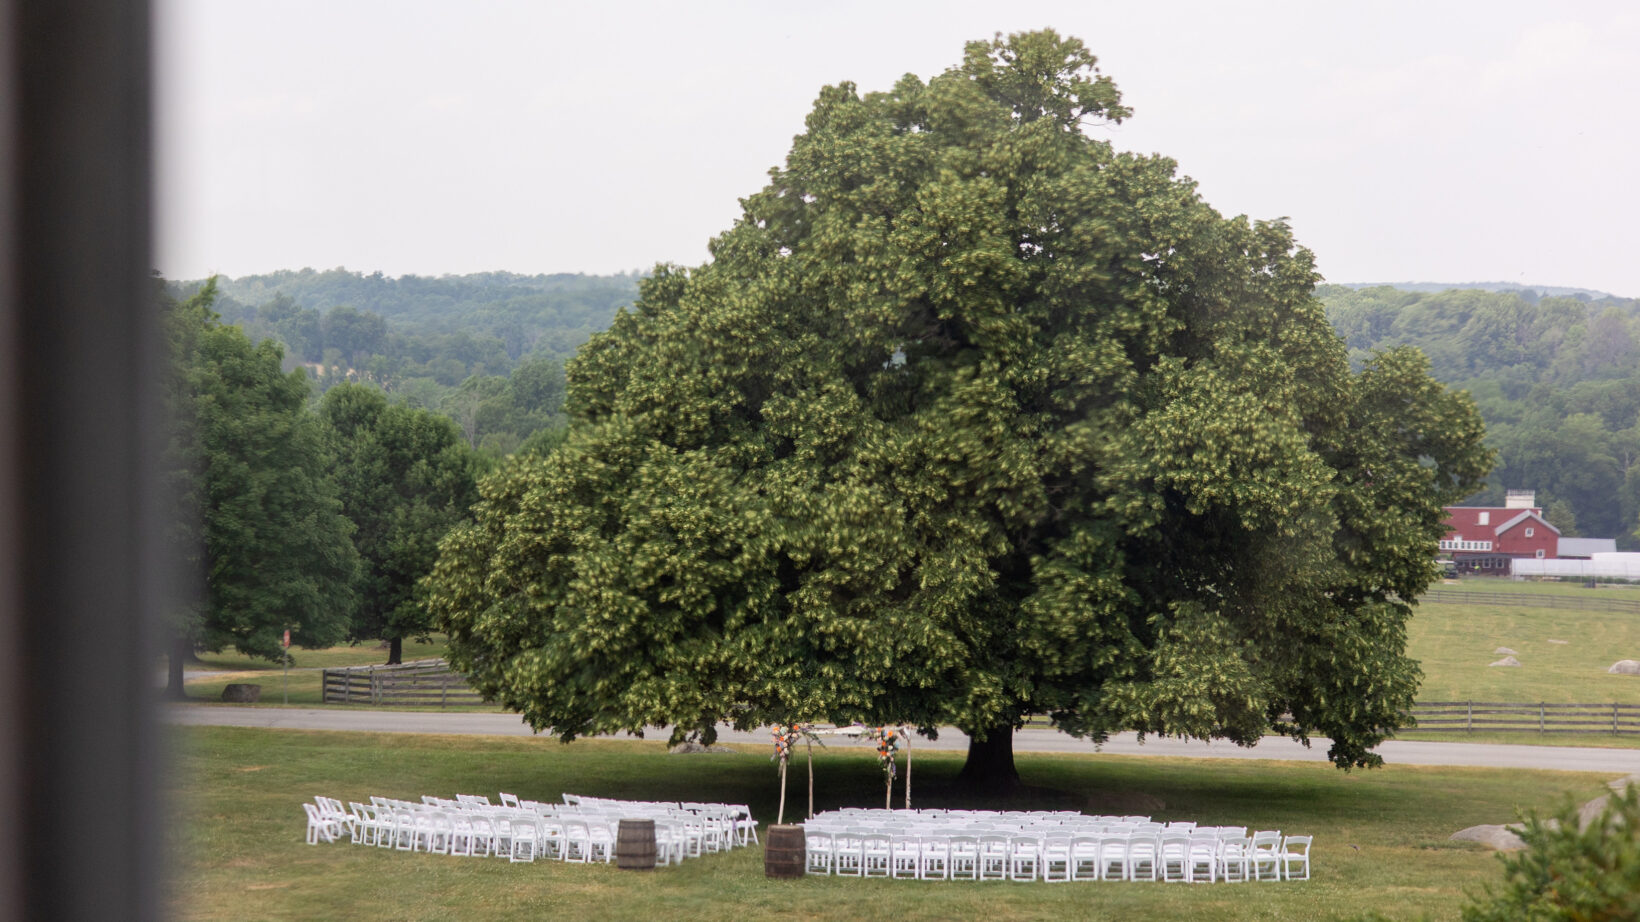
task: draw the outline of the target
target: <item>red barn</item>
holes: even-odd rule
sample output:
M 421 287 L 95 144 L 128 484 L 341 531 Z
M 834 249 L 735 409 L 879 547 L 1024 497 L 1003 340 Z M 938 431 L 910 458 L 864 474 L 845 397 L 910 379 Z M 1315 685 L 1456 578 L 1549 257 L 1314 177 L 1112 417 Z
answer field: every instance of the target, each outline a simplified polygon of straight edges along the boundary
M 1534 505 L 1534 491 L 1507 491 L 1505 507 L 1446 507 L 1447 536 L 1440 542 L 1441 554 L 1452 559 L 1458 572 L 1477 572 L 1485 574 L 1509 575 L 1512 558 L 1556 558 L 1558 554 L 1559 531 L 1542 517 L 1542 509 Z

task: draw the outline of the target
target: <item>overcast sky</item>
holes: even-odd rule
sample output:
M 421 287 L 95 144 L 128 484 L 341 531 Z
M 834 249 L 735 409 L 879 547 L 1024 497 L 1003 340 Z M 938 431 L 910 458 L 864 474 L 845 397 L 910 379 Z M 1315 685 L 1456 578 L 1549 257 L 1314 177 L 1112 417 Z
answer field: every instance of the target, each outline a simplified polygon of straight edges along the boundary
M 1124 125 L 1096 130 L 1121 149 L 1170 155 L 1221 213 L 1288 218 L 1330 281 L 1502 281 L 1591 288 L 1640 298 L 1640 53 L 1640 8 L 1626 3 L 1461 2 L 1285 3 L 988 2 L 629 3 L 157 0 L 159 180 L 158 268 L 172 279 L 314 267 L 431 275 L 482 271 L 611 273 L 666 262 L 696 264 L 786 152 L 821 86 L 849 80 L 865 91 L 887 88 L 907 71 L 927 78 L 959 62 L 964 41 L 1048 26 L 1086 41 L 1136 114 Z

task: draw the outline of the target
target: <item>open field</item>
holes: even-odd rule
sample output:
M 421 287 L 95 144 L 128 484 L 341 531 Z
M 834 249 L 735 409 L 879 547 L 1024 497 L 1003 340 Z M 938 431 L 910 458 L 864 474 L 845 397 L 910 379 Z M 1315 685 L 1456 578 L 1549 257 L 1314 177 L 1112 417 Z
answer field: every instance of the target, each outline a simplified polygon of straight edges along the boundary
M 373 642 L 317 649 L 291 648 L 292 668 L 337 668 L 347 666 L 379 665 L 387 661 L 387 648 Z M 280 673 L 282 664 L 252 658 L 229 649 L 218 653 L 201 653 L 197 663 L 188 665 L 190 670 L 235 672 Z M 407 662 L 412 660 L 444 657 L 449 648 L 443 635 L 433 635 L 427 644 L 408 639 L 403 645 L 403 659 Z
M 1064 792 L 1066 806 L 1314 833 L 1314 881 L 1236 885 L 956 883 L 819 878 L 773 882 L 762 877 L 760 849 L 739 850 L 644 874 L 551 862 L 531 865 L 386 851 L 343 844 L 306 847 L 300 801 L 320 793 L 347 799 L 504 790 L 534 799 L 555 799 L 564 791 L 617 797 L 745 802 L 765 824 L 774 820 L 775 770 L 762 746 L 731 754 L 667 755 L 659 743 L 419 736 L 198 728 L 178 731 L 172 802 L 186 820 L 173 826 L 179 871 L 169 909 L 185 920 L 426 919 L 493 920 L 535 918 L 658 919 L 736 916 L 814 919 L 1082 919 L 1087 918 L 1354 919 L 1375 911 L 1390 919 L 1454 918 L 1469 892 L 1500 877 L 1493 854 L 1445 841 L 1452 831 L 1478 823 L 1509 821 L 1520 808 L 1552 808 L 1568 795 L 1583 800 L 1601 793 L 1605 775 L 1395 767 L 1347 774 L 1322 765 L 1022 754 L 1018 762 L 1027 783 Z M 817 806 L 879 803 L 882 779 L 869 752 L 827 751 L 817 757 Z M 958 755 L 917 753 L 913 800 L 927 801 L 960 764 Z M 801 802 L 803 774 L 798 760 L 787 809 Z
M 1611 675 L 1605 671 L 1617 659 L 1640 659 L 1640 615 L 1613 612 L 1486 605 L 1424 603 L 1417 608 L 1409 626 L 1408 654 L 1421 662 L 1425 675 L 1419 701 L 1476 700 L 1506 702 L 1592 703 L 1640 703 L 1640 677 Z M 1485 581 L 1485 591 L 1540 594 L 1556 587 L 1559 592 L 1629 596 L 1625 590 L 1588 590 L 1562 584 Z M 1503 657 L 1493 651 L 1502 646 L 1515 650 L 1521 667 L 1492 667 L 1487 665 Z

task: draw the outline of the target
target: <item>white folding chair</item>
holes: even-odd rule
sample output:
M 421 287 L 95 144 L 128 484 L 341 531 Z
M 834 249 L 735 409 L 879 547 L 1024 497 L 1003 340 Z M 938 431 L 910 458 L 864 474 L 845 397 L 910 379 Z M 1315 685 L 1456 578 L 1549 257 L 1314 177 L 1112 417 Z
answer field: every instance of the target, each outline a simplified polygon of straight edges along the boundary
M 890 878 L 917 879 L 920 875 L 921 856 L 919 836 L 902 830 L 889 834 L 890 846 Z
M 608 863 L 612 861 L 615 842 L 617 835 L 618 818 L 602 817 L 587 821 L 591 847 L 588 860 Z
M 1091 881 L 1100 879 L 1100 861 L 1101 841 L 1098 835 L 1085 832 L 1079 832 L 1071 837 L 1069 859 L 1069 873 L 1071 881 Z
M 1251 839 L 1245 835 L 1227 836 L 1220 835 L 1220 858 L 1219 865 L 1222 879 L 1227 882 L 1247 882 L 1250 878 L 1251 854 Z
M 970 834 L 958 833 L 950 835 L 947 839 L 947 878 L 954 880 L 977 880 L 979 876 L 980 854 L 978 836 Z
M 1220 856 L 1220 844 L 1217 835 L 1209 829 L 1191 834 L 1188 839 L 1186 866 L 1186 878 L 1188 882 L 1200 882 L 1213 883 L 1217 878 Z
M 833 833 L 822 829 L 805 830 L 806 873 L 828 876 L 832 873 L 833 863 Z
M 1073 879 L 1072 836 L 1068 833 L 1051 832 L 1042 836 L 1040 849 L 1041 879 L 1046 882 L 1067 882 Z
M 472 829 L 472 854 L 476 856 L 486 856 L 494 854 L 499 854 L 498 849 L 494 824 L 490 816 L 483 812 L 471 812 L 467 817 Z
M 996 832 L 981 834 L 978 839 L 979 845 L 979 880 L 1009 880 L 1011 865 L 1011 845 L 1009 836 Z
M 747 805 L 729 805 L 731 818 L 738 845 L 744 847 L 754 842 L 761 844 L 756 832 L 757 822 L 753 820 Z
M 539 818 L 532 813 L 519 812 L 508 818 L 511 829 L 511 845 L 508 860 L 513 863 L 524 862 L 534 862 L 537 856 L 540 839 Z
M 860 877 L 864 875 L 864 832 L 856 827 L 833 831 L 833 870 L 836 875 Z
M 1182 832 L 1168 832 L 1161 835 L 1159 842 L 1159 867 L 1161 880 L 1165 882 L 1188 882 L 1190 878 L 1189 857 L 1189 835 Z
M 1255 832 L 1251 838 L 1251 848 L 1250 859 L 1252 879 L 1260 881 L 1279 881 L 1281 877 L 1280 856 L 1281 850 L 1281 833 L 1277 830 L 1263 830 Z
M 1155 833 L 1136 833 L 1129 837 L 1126 879 L 1155 881 L 1159 879 L 1160 865 L 1160 842 L 1159 835 Z
M 862 877 L 881 877 L 886 878 L 891 876 L 892 854 L 892 843 L 889 834 L 873 830 L 861 836 L 862 844 Z
M 1041 867 L 1041 842 L 1038 837 L 1029 835 L 1015 835 L 1009 839 L 1009 879 L 1016 881 L 1027 881 L 1034 880 L 1039 876 Z
M 322 816 L 315 804 L 304 802 L 302 805 L 307 818 L 306 837 L 306 843 L 310 845 L 317 845 L 320 840 L 333 843 L 341 833 L 339 826 L 334 822 Z
M 588 820 L 579 818 L 564 818 L 564 860 L 575 863 L 587 863 L 591 858 L 593 846 Z
M 517 809 L 521 806 L 516 795 L 500 791 L 499 796 L 502 806 Z
M 1287 880 L 1307 880 L 1310 876 L 1310 850 L 1313 837 L 1308 835 L 1285 837 L 1280 855 L 1283 878 Z M 1295 875 L 1294 870 L 1295 866 L 1302 872 Z
M 538 815 L 538 837 L 537 848 L 542 856 L 551 859 L 562 859 L 565 851 L 565 832 L 563 820 L 556 815 L 544 816 Z M 659 822 L 656 829 L 660 828 Z
M 470 815 L 463 811 L 450 811 L 447 816 L 450 827 L 447 853 L 453 856 L 462 856 L 471 857 L 474 853 L 474 829 Z
M 919 862 L 918 877 L 925 880 L 944 880 L 950 878 L 951 866 L 951 836 L 941 831 L 918 835 Z

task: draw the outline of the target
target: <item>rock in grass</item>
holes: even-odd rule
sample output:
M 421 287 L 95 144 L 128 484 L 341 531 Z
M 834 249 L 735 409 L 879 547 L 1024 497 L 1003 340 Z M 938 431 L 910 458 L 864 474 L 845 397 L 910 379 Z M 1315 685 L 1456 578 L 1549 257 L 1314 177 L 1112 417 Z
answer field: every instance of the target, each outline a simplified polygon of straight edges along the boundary
M 1514 656 L 1505 656 L 1504 658 L 1490 663 L 1489 666 L 1496 667 L 1518 667 L 1522 665 Z
M 1630 675 L 1640 675 L 1640 661 L 1625 659 L 1615 663 L 1607 670 L 1609 674 Z
M 1506 825 L 1487 824 L 1469 827 L 1451 835 L 1449 840 L 1475 842 L 1495 850 L 1518 850 L 1525 847 L 1524 841 Z
M 1570 642 L 1565 640 L 1560 639 L 1548 639 L 1547 643 L 1551 644 L 1560 645 L 1566 645 Z
M 224 702 L 245 703 L 255 703 L 259 701 L 262 686 L 257 684 L 234 683 L 226 685 L 223 690 L 221 698 Z
M 1518 651 L 1504 646 L 1500 646 L 1493 651 L 1495 655 L 1507 655 L 1511 656 L 1516 655 Z

